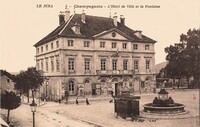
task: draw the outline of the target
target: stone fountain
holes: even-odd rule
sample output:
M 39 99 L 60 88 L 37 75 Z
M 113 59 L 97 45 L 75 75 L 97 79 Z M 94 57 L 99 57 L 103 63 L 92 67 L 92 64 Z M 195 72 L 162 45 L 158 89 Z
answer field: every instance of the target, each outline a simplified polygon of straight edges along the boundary
M 173 99 L 167 95 L 169 94 L 163 87 L 158 94 L 158 97 L 155 97 L 152 103 L 148 103 L 143 105 L 144 109 L 144 112 L 155 114 L 161 114 L 166 115 L 173 114 L 171 115 L 176 114 L 180 114 L 186 112 L 184 109 L 185 106 L 184 105 L 179 103 L 175 103 Z

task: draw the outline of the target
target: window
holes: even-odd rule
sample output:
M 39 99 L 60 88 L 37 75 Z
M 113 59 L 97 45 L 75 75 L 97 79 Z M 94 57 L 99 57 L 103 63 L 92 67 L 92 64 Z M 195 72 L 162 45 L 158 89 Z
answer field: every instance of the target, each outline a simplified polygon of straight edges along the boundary
M 116 42 L 112 42 L 112 48 L 116 48 L 117 44 Z
M 10 79 L 7 79 L 7 82 L 10 83 Z
M 137 70 L 139 69 L 139 61 L 138 60 L 134 60 L 134 69 Z
M 46 72 L 48 72 L 48 58 L 46 58 Z
M 72 94 L 74 94 L 75 90 L 75 85 L 74 81 L 70 81 L 69 84 L 69 92 Z
M 146 60 L 146 69 L 150 69 L 150 60 Z
M 58 73 L 60 70 L 59 57 L 60 56 L 56 56 L 56 69 Z
M 84 41 L 84 47 L 89 47 L 89 41 Z
M 128 60 L 123 60 L 123 70 L 128 70 Z
M 106 61 L 107 60 L 103 59 L 101 61 L 101 70 L 106 70 Z
M 39 48 L 37 48 L 37 54 L 39 54 Z
M 90 80 L 85 80 L 84 84 L 85 83 L 90 83 Z
M 68 62 L 68 69 L 70 70 L 74 70 L 74 59 L 70 58 Z
M 113 70 L 117 70 L 117 60 L 112 60 L 112 68 Z
M 145 45 L 145 50 L 149 50 L 150 46 L 149 45 Z
M 136 50 L 138 49 L 138 44 L 133 44 L 133 49 Z
M 41 48 L 41 54 L 43 51 L 43 45 Z
M 54 69 L 54 57 L 51 57 L 51 70 L 53 73 Z
M 48 51 L 48 45 L 46 45 L 46 51 Z
M 56 48 L 59 48 L 59 41 L 56 41 Z
M 127 43 L 122 43 L 122 45 L 123 49 L 127 49 Z
M 100 48 L 105 48 L 105 42 L 100 42 Z
M 51 49 L 53 49 L 53 43 L 51 43 Z
M 43 72 L 43 60 L 41 60 L 41 69 Z
M 85 70 L 90 70 L 90 59 L 85 59 Z
M 73 47 L 73 42 L 75 41 L 71 40 L 68 40 L 68 47 Z

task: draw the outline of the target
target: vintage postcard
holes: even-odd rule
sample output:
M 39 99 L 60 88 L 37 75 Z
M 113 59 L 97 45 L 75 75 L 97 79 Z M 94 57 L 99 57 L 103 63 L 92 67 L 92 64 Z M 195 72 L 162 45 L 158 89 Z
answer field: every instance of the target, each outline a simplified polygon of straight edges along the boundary
M 1 1 L 0 10 L 1 21 L 0 22 L 0 44 L 1 94 L 1 117 L 0 124 L 4 127 L 82 127 L 196 127 L 200 126 L 199 96 L 200 76 L 200 0 L 194 0 L 190 1 L 182 0 L 167 1 L 163 0 L 61 0 L 28 0 L 9 1 Z

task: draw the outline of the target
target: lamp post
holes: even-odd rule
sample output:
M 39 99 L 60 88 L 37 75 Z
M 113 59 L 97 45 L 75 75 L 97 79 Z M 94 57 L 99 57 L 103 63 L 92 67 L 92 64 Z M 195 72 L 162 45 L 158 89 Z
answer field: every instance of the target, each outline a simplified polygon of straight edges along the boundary
M 46 102 L 47 100 L 47 90 L 49 82 L 47 79 L 46 84 Z
M 164 89 L 167 82 L 166 79 L 163 83 L 162 89 L 163 87 Z
M 37 106 L 37 104 L 35 102 L 34 98 L 34 94 L 35 90 L 32 90 L 33 98 L 33 100 L 31 104 L 30 103 L 31 111 L 33 114 L 33 127 L 35 127 L 35 114 Z

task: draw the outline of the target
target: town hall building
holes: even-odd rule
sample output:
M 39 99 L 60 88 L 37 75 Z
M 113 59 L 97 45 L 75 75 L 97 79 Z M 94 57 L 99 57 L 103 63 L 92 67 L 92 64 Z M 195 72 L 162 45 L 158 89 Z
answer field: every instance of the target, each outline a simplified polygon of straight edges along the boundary
M 139 94 L 152 92 L 155 85 L 155 54 L 154 45 L 156 41 L 142 34 L 142 31 L 134 30 L 125 25 L 125 18 L 121 15 L 118 22 L 118 16 L 108 17 L 102 17 L 87 15 L 83 12 L 82 14 L 76 14 L 70 15 L 70 11 L 66 9 L 67 10 L 59 15 L 59 26 L 45 37 L 35 44 L 36 52 L 35 59 L 36 57 L 36 66 L 37 70 L 42 70 L 47 80 L 46 80 L 41 88 L 44 95 L 48 97 L 51 100 L 56 100 L 60 98 L 64 98 L 67 96 L 71 97 L 76 96 L 109 96 L 111 91 L 113 91 L 115 95 L 119 95 L 122 89 L 129 90 L 131 94 Z

